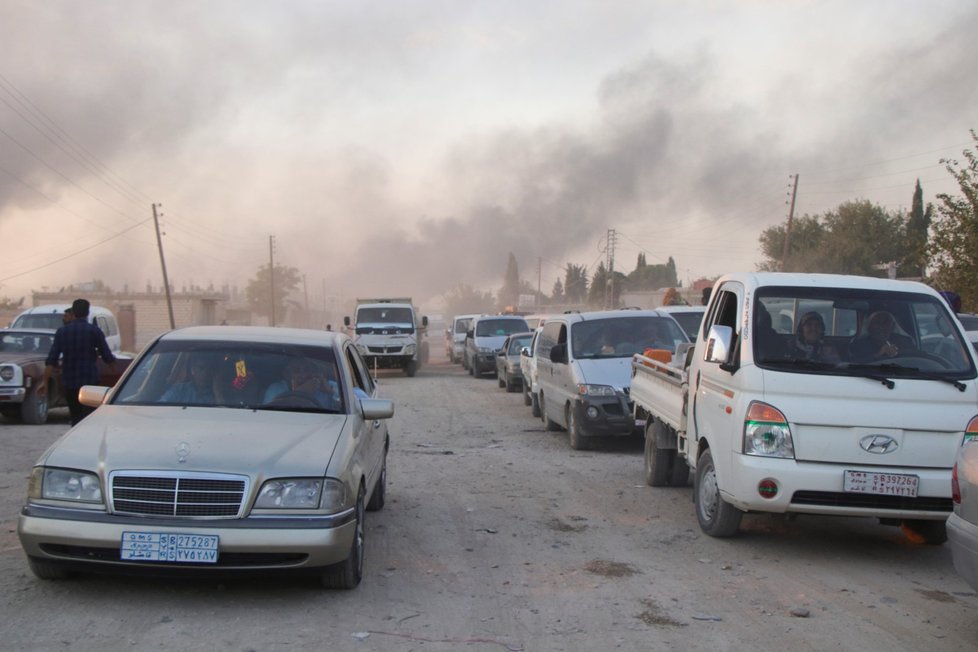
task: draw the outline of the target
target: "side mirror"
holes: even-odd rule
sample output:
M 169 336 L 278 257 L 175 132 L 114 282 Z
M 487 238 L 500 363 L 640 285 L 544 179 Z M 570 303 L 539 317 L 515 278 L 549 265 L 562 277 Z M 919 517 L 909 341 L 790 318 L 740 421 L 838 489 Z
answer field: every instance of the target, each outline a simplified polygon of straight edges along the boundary
M 102 386 L 86 385 L 79 390 L 78 399 L 81 404 L 90 407 L 99 407 L 104 401 L 110 388 Z
M 344 316 L 343 320 L 344 326 L 349 327 L 351 323 L 351 320 L 349 316 Z
M 422 316 L 422 325 L 425 327 L 427 327 L 429 323 L 428 317 L 426 316 Z
M 708 332 L 704 357 L 704 361 L 712 363 L 724 364 L 729 361 L 733 331 L 730 326 L 713 325 Z
M 394 404 L 392 400 L 388 399 L 379 399 L 372 398 L 368 399 L 360 399 L 359 402 L 364 419 L 368 421 L 386 419 L 392 418 L 394 413 Z
M 525 346 L 520 349 L 520 355 L 529 357 L 530 355 L 530 348 Z
M 550 360 L 554 363 L 567 363 L 568 360 L 567 355 L 567 346 L 565 342 L 561 344 L 558 344 L 552 347 L 550 351 Z

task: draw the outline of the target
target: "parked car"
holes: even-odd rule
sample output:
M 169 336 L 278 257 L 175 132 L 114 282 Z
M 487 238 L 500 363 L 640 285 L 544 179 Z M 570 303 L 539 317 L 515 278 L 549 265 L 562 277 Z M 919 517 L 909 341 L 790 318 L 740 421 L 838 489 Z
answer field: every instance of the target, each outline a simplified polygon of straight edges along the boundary
M 673 318 L 656 310 L 617 310 L 564 314 L 548 319 L 540 334 L 537 348 L 538 398 L 542 419 L 547 430 L 567 429 L 570 446 L 576 450 L 587 449 L 594 438 L 601 437 L 628 436 L 640 432 L 633 416 L 633 406 L 629 396 L 632 373 L 632 356 L 650 348 L 674 352 L 689 339 Z
M 978 590 L 978 433 L 969 432 L 965 435 L 966 439 L 958 451 L 952 473 L 952 489 L 953 511 L 947 521 L 947 535 L 951 549 L 954 566 L 958 572 L 974 589 Z
M 698 336 L 698 332 L 705 312 L 705 306 L 675 305 L 670 306 L 662 306 L 656 310 L 667 314 L 675 320 L 687 335 L 690 342 L 695 342 Z
M 533 417 L 540 417 L 540 411 L 537 393 L 537 360 L 536 351 L 542 326 L 534 330 L 530 343 L 521 350 L 520 361 L 523 388 L 524 404 L 531 407 Z
M 202 326 L 168 331 L 149 344 L 114 388 L 85 386 L 79 394 L 83 404 L 100 407 L 44 453 L 33 469 L 17 530 L 31 569 L 41 579 L 59 579 L 76 570 L 114 570 L 126 575 L 143 572 L 172 574 L 289 570 L 316 573 L 327 588 L 352 589 L 361 581 L 365 541 L 364 512 L 384 507 L 389 438 L 385 421 L 393 416 L 394 402 L 381 398 L 362 358 L 350 338 L 342 333 L 287 328 Z
M 522 388 L 522 374 L 520 364 L 520 351 L 528 345 L 533 336 L 532 331 L 523 333 L 515 333 L 507 337 L 497 355 L 497 376 L 500 388 L 505 388 L 507 392 L 515 392 Z
M 58 330 L 63 324 L 63 318 L 66 310 L 71 308 L 71 304 L 50 304 L 32 307 L 18 314 L 11 324 L 10 328 L 37 328 Z M 115 353 L 121 351 L 121 336 L 118 322 L 113 312 L 105 307 L 92 305 L 90 309 L 88 321 L 99 327 L 105 336 L 110 349 Z
M 477 316 L 476 314 L 455 315 L 450 331 L 450 347 L 449 356 L 452 363 L 462 363 L 465 368 L 465 358 L 464 354 L 465 344 L 465 339 L 471 320 Z
M 490 372 L 495 376 L 496 372 L 496 357 L 506 337 L 514 333 L 526 332 L 530 330 L 522 316 L 506 315 L 480 315 L 472 319 L 466 334 L 465 343 L 465 360 L 463 364 L 468 370 L 470 375 L 477 376 Z
M 978 314 L 966 313 L 957 313 L 956 316 L 965 331 L 978 330 Z
M 55 329 L 37 329 L 18 328 L 0 330 L 0 413 L 7 419 L 20 420 L 27 424 L 38 425 L 47 422 L 49 409 L 67 406 L 59 368 L 53 372 L 47 393 L 40 397 L 36 392 L 36 385 L 43 377 L 46 359 L 53 342 Z M 100 382 L 107 387 L 114 385 L 131 359 L 117 354 L 117 363 L 113 366 L 105 365 L 100 358 L 97 362 L 100 372 Z

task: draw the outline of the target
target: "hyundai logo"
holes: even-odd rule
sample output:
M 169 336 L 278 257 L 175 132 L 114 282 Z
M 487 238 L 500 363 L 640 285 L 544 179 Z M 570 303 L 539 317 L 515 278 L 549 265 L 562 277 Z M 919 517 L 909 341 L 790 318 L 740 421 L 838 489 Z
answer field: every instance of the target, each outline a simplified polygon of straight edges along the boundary
M 884 454 L 892 452 L 898 448 L 899 444 L 894 438 L 887 435 L 879 434 L 864 436 L 859 440 L 859 444 L 862 449 L 870 453 L 879 454 Z

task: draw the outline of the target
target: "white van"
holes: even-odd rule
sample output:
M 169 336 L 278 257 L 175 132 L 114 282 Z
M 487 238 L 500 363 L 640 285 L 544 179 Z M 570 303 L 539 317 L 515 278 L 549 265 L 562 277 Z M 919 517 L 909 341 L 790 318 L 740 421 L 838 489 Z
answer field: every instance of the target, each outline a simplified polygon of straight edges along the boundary
M 456 315 L 453 319 L 452 325 L 448 334 L 451 340 L 451 348 L 449 356 L 452 363 L 463 363 L 464 357 L 465 339 L 471 320 L 479 315 L 475 314 L 464 314 L 462 315 Z
M 63 317 L 66 310 L 71 308 L 71 304 L 50 304 L 32 307 L 18 314 L 11 324 L 11 328 L 32 328 L 59 329 L 63 324 Z M 111 350 L 115 353 L 121 351 L 121 336 L 117 319 L 111 310 L 101 306 L 91 305 L 88 321 L 99 327 L 102 331 Z
M 678 346 L 690 340 L 674 319 L 657 310 L 615 310 L 607 311 L 563 314 L 548 318 L 539 335 L 536 349 L 537 381 L 536 391 L 542 418 L 548 430 L 567 429 L 571 447 L 577 450 L 587 448 L 589 438 L 601 436 L 627 436 L 636 432 L 629 392 L 632 356 L 649 348 L 666 349 L 674 353 Z

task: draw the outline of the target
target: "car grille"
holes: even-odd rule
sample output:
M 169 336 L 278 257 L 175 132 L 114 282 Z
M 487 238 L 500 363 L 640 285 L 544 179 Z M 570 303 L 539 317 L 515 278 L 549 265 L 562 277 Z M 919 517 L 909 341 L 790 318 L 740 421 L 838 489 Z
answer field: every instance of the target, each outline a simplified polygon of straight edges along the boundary
M 927 497 L 907 497 L 854 493 L 807 491 L 799 491 L 794 493 L 791 502 L 798 505 L 828 506 L 858 508 L 902 510 L 909 510 L 931 512 L 951 512 L 953 506 L 951 498 Z
M 152 516 L 183 517 L 222 517 L 229 518 L 238 516 L 246 488 L 246 481 L 238 477 L 227 479 L 211 476 L 206 477 L 173 475 L 115 475 L 112 479 L 112 499 L 115 513 L 122 513 Z
M 400 353 L 404 347 L 400 346 L 380 347 L 374 346 L 368 346 L 368 353 L 379 354 L 393 354 Z

